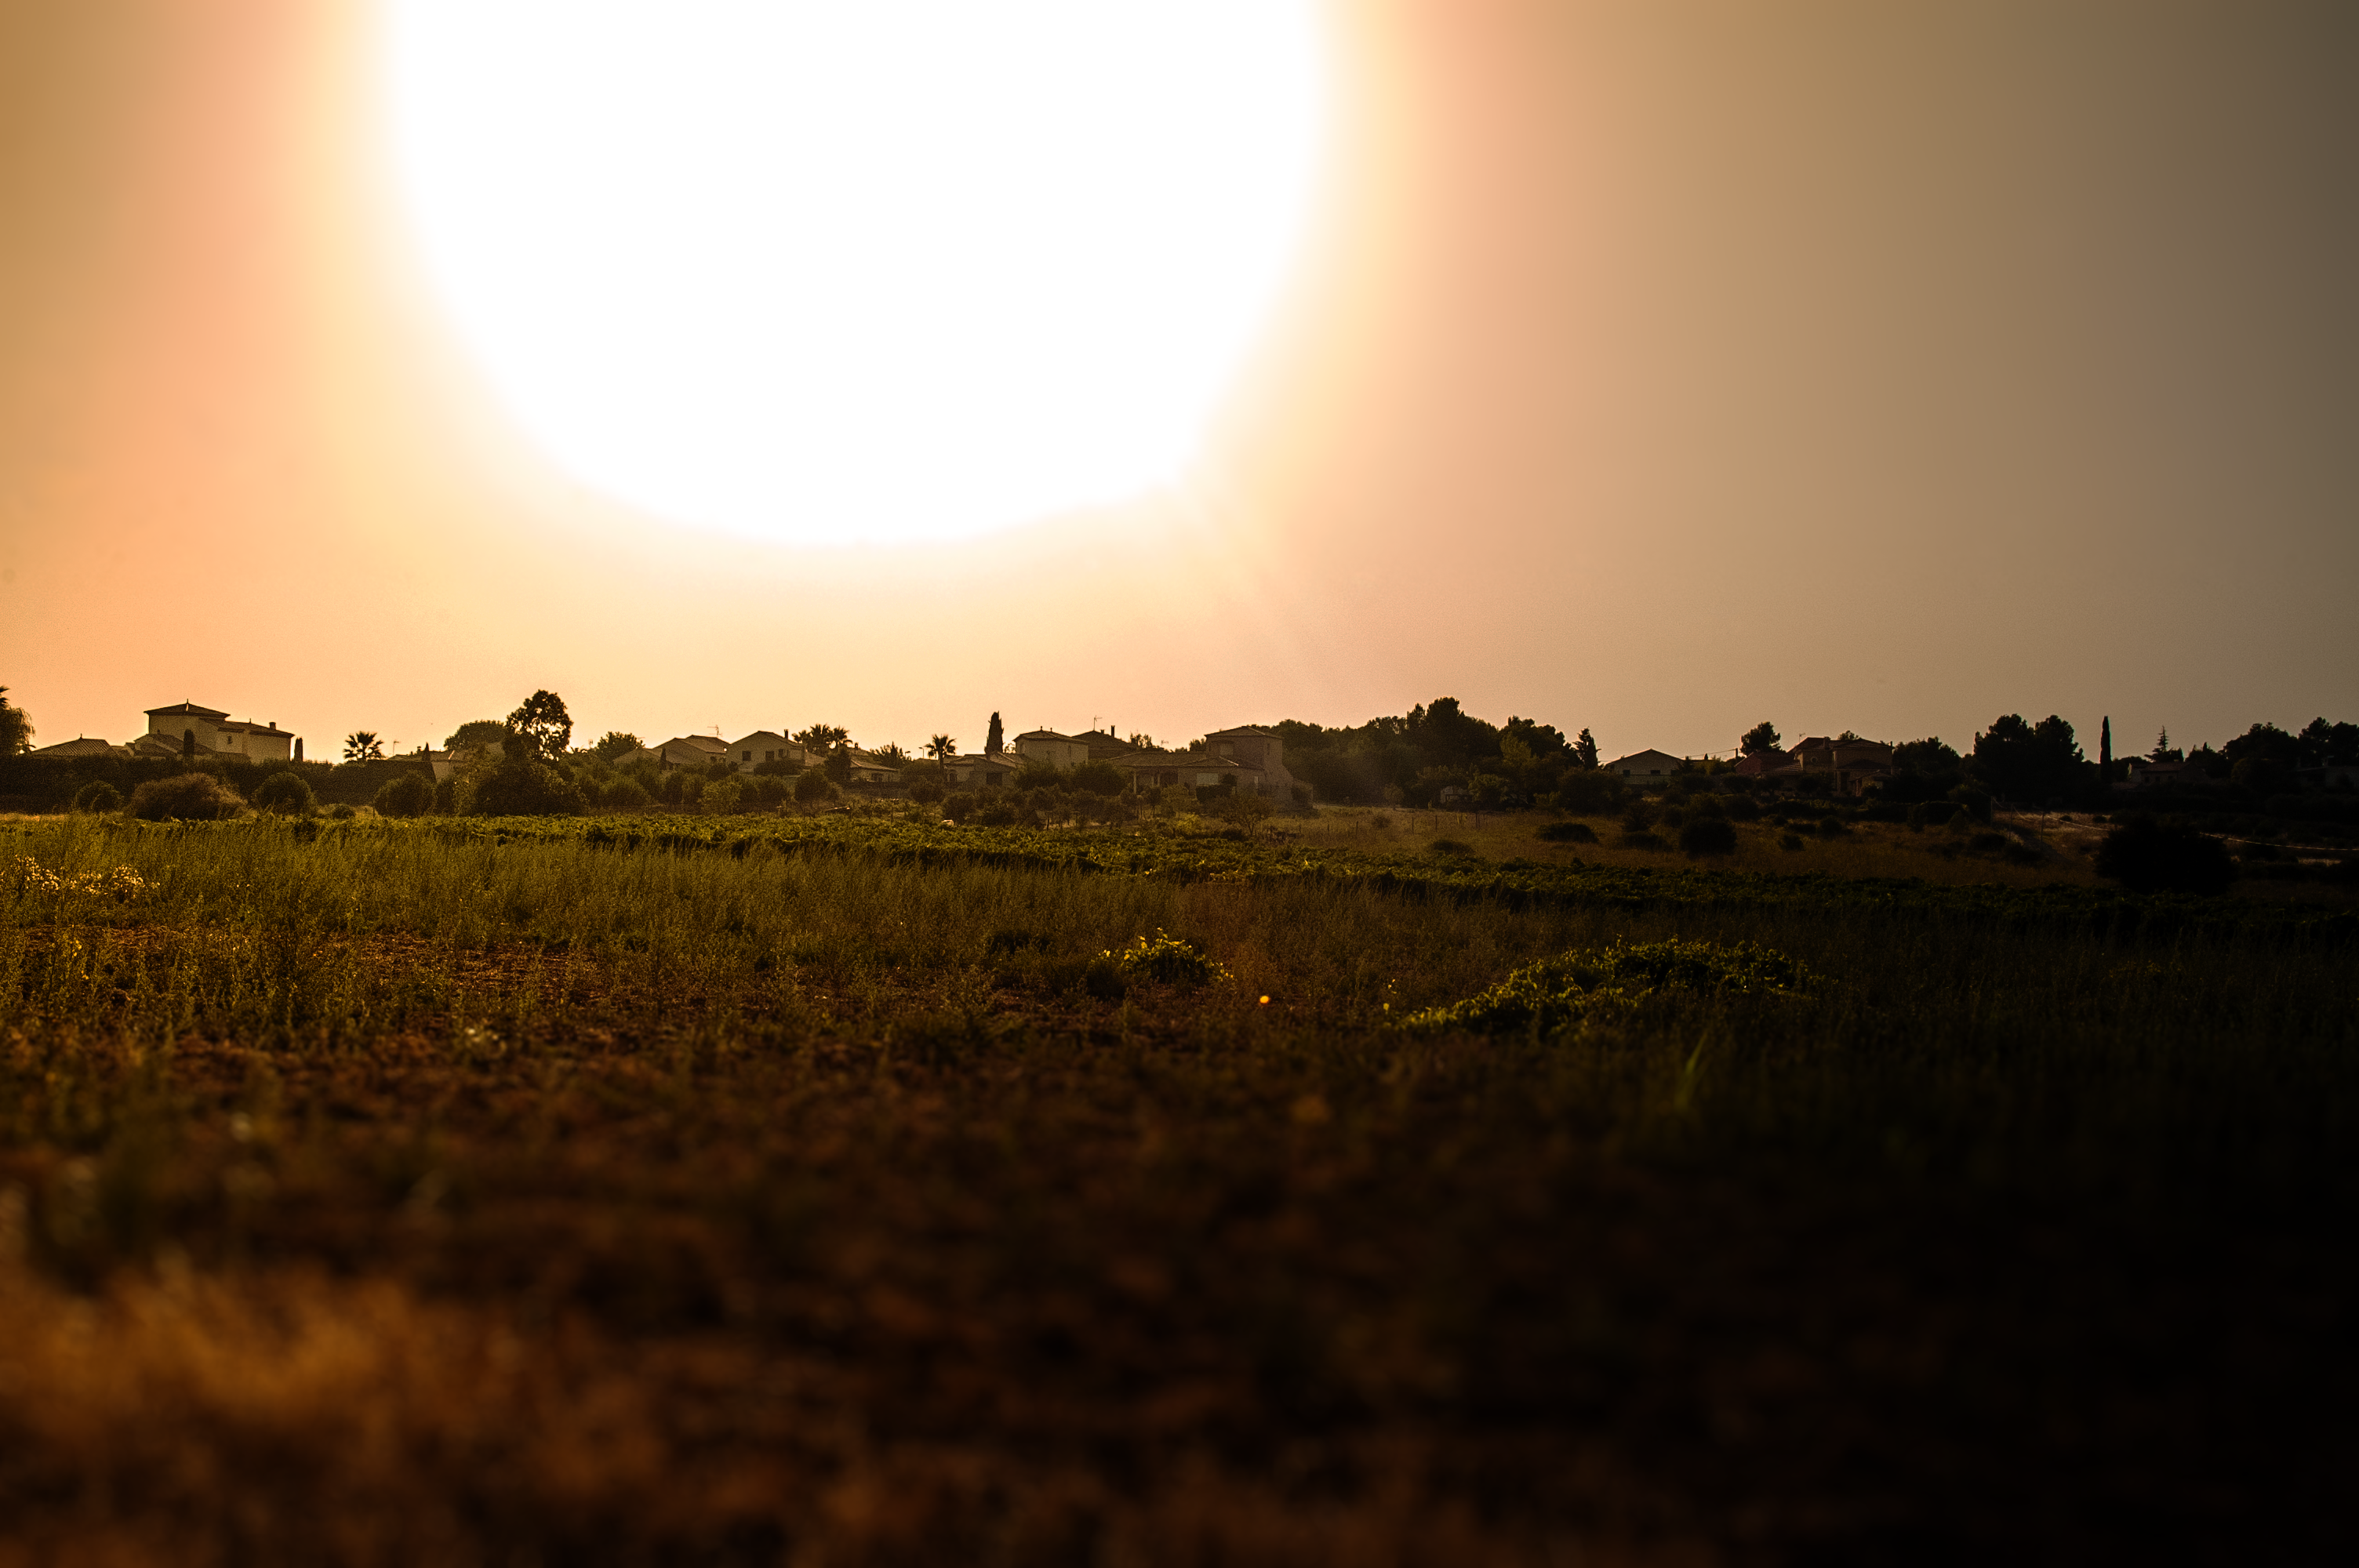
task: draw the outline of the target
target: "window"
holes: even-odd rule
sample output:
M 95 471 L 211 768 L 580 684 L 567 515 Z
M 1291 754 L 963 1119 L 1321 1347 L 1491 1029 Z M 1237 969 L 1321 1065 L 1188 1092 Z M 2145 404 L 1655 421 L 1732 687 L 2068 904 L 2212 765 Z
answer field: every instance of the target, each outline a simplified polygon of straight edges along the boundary
M 750 750 L 746 750 L 742 754 L 742 760 L 746 762 L 752 762 L 752 753 Z

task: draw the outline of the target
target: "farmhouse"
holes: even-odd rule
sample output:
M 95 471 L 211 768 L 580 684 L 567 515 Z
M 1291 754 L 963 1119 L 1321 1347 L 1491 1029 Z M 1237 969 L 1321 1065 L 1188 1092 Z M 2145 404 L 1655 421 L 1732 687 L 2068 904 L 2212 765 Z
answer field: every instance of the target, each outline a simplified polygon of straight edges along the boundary
M 1027 760 L 1043 762 L 1062 769 L 1077 767 L 1092 760 L 1093 749 L 1085 738 L 1070 737 L 1046 730 L 1034 730 L 1016 737 L 1014 749 L 1017 755 Z
M 232 721 L 226 713 L 185 701 L 181 704 L 147 710 L 148 730 L 132 744 L 138 753 L 151 755 L 179 755 L 192 749 L 198 756 L 223 756 L 255 761 L 294 760 L 300 740 L 291 732 L 279 730 L 272 719 L 256 724 L 250 720 Z
M 1616 759 L 1604 764 L 1605 771 L 1623 778 L 1648 778 L 1664 777 L 1680 771 L 1685 764 L 1685 761 L 1657 750 L 1649 749 Z
M 761 730 L 727 743 L 728 758 L 741 773 L 750 773 L 764 763 L 781 762 L 797 769 L 810 765 L 810 757 L 805 748 L 775 732 Z
M 61 759 L 104 756 L 128 756 L 133 754 L 130 748 L 118 746 L 97 738 L 79 738 L 74 740 L 35 749 L 30 754 L 34 756 Z

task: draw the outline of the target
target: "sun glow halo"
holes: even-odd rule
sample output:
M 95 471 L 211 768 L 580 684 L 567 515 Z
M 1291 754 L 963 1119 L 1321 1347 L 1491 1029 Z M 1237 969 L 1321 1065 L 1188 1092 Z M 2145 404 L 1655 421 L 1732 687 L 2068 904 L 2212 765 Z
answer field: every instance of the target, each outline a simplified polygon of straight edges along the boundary
M 1324 119 L 1321 49 L 1308 0 L 392 0 L 386 57 L 399 168 L 428 266 L 464 339 L 516 418 L 567 470 L 655 514 L 787 540 L 879 542 L 953 536 L 1137 494 L 1182 473 L 1270 309 L 1299 239 Z

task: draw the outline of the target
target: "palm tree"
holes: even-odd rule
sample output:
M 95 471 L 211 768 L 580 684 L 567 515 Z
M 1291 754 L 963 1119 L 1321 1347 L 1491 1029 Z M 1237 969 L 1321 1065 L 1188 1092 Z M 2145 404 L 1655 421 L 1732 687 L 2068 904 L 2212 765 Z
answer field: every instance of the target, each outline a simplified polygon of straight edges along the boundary
M 348 762 L 361 762 L 381 760 L 385 754 L 376 731 L 357 731 L 348 736 L 343 748 L 343 759 Z
M 957 744 L 954 739 L 947 734 L 938 733 L 931 738 L 926 748 L 927 752 L 938 762 L 947 762 L 955 756 Z

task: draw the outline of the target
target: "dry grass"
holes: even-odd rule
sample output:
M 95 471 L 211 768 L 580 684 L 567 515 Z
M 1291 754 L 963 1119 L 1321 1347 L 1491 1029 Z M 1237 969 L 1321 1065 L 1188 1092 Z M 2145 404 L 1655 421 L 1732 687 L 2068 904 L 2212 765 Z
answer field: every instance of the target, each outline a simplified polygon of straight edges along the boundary
M 2359 991 L 2346 957 L 2211 938 L 2149 949 L 1926 916 L 1734 908 L 1645 914 L 1403 900 L 1334 882 L 1195 883 L 812 857 L 625 854 L 578 845 L 448 845 L 406 831 L 307 845 L 263 831 L 125 836 L 66 822 L 17 840 L 60 873 L 134 864 L 155 892 L 129 898 L 0 892 L 0 1562 L 1599 1563 L 2333 1555 L 2337 1515 L 2316 1508 L 2352 1464 L 2348 1138 L 2359 1126 Z M 1829 979 L 1810 999 L 1672 999 L 1555 1041 L 1408 1037 L 1386 1025 L 1400 1011 L 1468 995 L 1543 953 L 1665 936 L 1769 944 Z M 1227 983 L 1092 994 L 1089 956 L 1163 928 L 1232 970 Z

